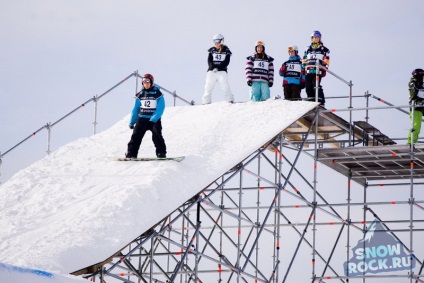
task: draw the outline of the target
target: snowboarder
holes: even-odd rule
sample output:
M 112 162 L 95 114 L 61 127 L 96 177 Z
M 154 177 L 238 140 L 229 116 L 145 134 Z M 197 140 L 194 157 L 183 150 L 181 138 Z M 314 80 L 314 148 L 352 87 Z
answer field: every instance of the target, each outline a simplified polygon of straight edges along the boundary
M 305 88 L 305 80 L 304 67 L 302 64 L 301 58 L 298 54 L 298 48 L 296 45 L 288 46 L 289 60 L 283 63 L 279 71 L 280 76 L 284 77 L 283 81 L 284 97 L 287 100 L 301 100 L 301 89 Z
M 273 85 L 274 79 L 274 67 L 273 63 L 274 59 L 270 56 L 265 53 L 265 45 L 263 41 L 257 41 L 255 44 L 255 53 L 251 56 L 247 57 L 247 61 L 245 69 L 247 85 L 251 87 L 250 94 L 250 99 L 253 101 L 264 101 L 270 98 L 270 89 Z
M 224 92 L 225 98 L 227 102 L 233 102 L 234 98 L 229 86 L 228 79 L 227 68 L 230 62 L 231 52 L 229 48 L 224 44 L 224 36 L 221 34 L 217 34 L 213 36 L 214 46 L 208 50 L 208 68 L 205 86 L 205 92 L 202 98 L 202 104 L 210 104 L 212 99 L 212 93 L 215 83 L 218 81 L 220 85 Z
M 317 87 L 317 78 L 318 80 L 318 102 L 324 106 L 325 100 L 324 93 L 321 84 L 321 79 L 326 76 L 326 69 L 328 69 L 330 61 L 330 50 L 324 46 L 321 40 L 321 33 L 318 31 L 314 31 L 311 36 L 311 44 L 304 53 L 303 62 L 305 66 L 306 78 L 306 91 L 309 101 L 315 101 L 315 87 Z M 316 65 L 317 61 L 320 66 L 318 72 L 316 69 Z
M 129 128 L 134 130 L 133 131 L 130 142 L 128 144 L 128 149 L 126 155 L 127 158 L 137 158 L 138 153 L 143 137 L 149 129 L 152 133 L 152 139 L 156 149 L 156 156 L 159 158 L 166 158 L 166 147 L 164 139 L 162 135 L 161 117 L 165 108 L 165 100 L 159 88 L 154 85 L 154 77 L 150 74 L 145 74 L 142 78 L 142 90 L 138 93 L 136 95 L 135 103 L 130 117 Z
M 410 112 L 410 117 L 412 121 L 413 125 L 413 129 L 409 132 L 408 137 L 407 144 L 411 144 L 411 139 L 415 143 L 417 142 L 420 133 L 421 127 L 424 108 L 424 83 L 423 85 L 424 69 L 416 69 L 412 72 L 412 76 L 409 83 L 409 103 L 410 105 L 414 104 L 416 106 L 413 112 L 411 107 Z

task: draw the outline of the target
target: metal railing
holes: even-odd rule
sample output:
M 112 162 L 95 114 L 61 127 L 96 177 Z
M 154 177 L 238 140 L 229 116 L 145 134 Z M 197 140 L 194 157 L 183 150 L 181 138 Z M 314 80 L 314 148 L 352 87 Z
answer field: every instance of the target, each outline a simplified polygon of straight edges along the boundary
M 36 135 L 43 130 L 46 129 L 48 133 L 47 144 L 47 154 L 51 154 L 51 146 L 50 142 L 51 138 L 51 129 L 58 124 L 91 102 L 94 102 L 94 112 L 93 131 L 93 135 L 95 135 L 97 130 L 97 117 L 98 101 L 121 85 L 133 76 L 136 80 L 135 85 L 135 94 L 138 94 L 138 79 L 143 77 L 136 71 L 132 73 L 103 93 L 99 95 L 94 96 L 78 106 L 74 109 L 53 123 L 49 122 L 47 123 L 37 130 L 33 132 L 21 141 L 7 150 L 3 152 L 0 151 L 0 170 L 2 163 L 3 157 Z M 366 121 L 367 123 L 369 118 L 368 113 L 369 97 L 373 98 L 381 102 L 406 114 L 409 115 L 409 112 L 403 109 L 399 106 L 396 107 L 392 104 L 383 99 L 376 96 L 366 91 L 364 95 L 352 95 L 352 90 L 353 84 L 351 80 L 349 81 L 345 79 L 333 72 L 327 69 L 326 72 L 330 74 L 345 84 L 349 87 L 349 95 L 345 96 L 325 97 L 328 99 L 332 99 L 349 98 L 349 105 L 348 109 L 353 109 L 352 99 L 355 98 L 361 97 L 366 99 L 366 107 L 362 109 L 366 111 Z M 176 91 L 171 91 L 155 83 L 164 93 L 172 95 L 173 99 L 173 106 L 176 106 L 177 100 L 189 105 L 196 105 L 194 100 L 189 101 L 178 95 Z M 349 122 L 350 126 L 349 133 L 349 145 L 351 145 L 352 141 L 353 130 L 352 111 L 349 111 Z M 318 101 L 318 94 L 317 91 L 315 101 Z
M 139 93 L 138 92 L 138 78 L 143 77 L 138 74 L 138 71 L 135 71 L 103 93 L 99 95 L 96 95 L 84 102 L 62 117 L 53 123 L 49 122 L 30 134 L 22 140 L 10 148 L 3 152 L 0 151 L 0 170 L 3 160 L 4 156 L 5 156 L 36 135 L 43 130 L 46 129 L 48 133 L 47 140 L 47 154 L 51 154 L 51 129 L 58 124 L 76 112 L 84 107 L 91 102 L 94 102 L 94 112 L 93 131 L 93 135 L 95 135 L 97 130 L 97 125 L 98 101 L 105 96 L 120 86 L 125 82 L 132 77 L 136 78 L 135 94 Z M 176 101 L 177 99 L 185 103 L 190 105 L 194 105 L 195 103 L 193 100 L 189 101 L 176 94 L 176 90 L 172 92 L 157 84 L 154 85 L 158 86 L 164 92 L 173 96 L 174 101 L 173 106 L 176 106 Z M 1 177 L 1 171 L 0 174 Z
M 164 92 L 169 94 L 173 96 L 174 100 L 174 102 L 173 106 L 176 106 L 176 100 L 178 99 L 183 102 L 190 105 L 195 105 L 195 101 L 191 100 L 192 101 L 189 101 L 185 99 L 180 96 L 177 95 L 176 91 L 174 91 L 172 92 L 159 85 L 155 83 L 154 85 L 160 87 L 161 91 L 165 91 Z M 139 75 L 137 71 L 136 78 L 136 79 L 141 78 L 143 77 Z
M 372 94 L 367 90 L 363 95 L 353 95 L 352 89 L 353 85 L 352 80 L 348 81 L 330 70 L 326 69 L 326 72 L 330 74 L 345 84 L 349 87 L 349 95 L 345 96 L 326 96 L 325 99 L 336 99 L 349 98 L 349 105 L 347 109 L 341 110 L 349 112 L 349 121 L 348 142 L 351 147 L 353 143 L 352 139 L 353 135 L 353 121 L 352 116 L 353 110 L 365 110 L 365 120 L 368 124 L 369 120 L 369 110 L 374 109 L 388 109 L 388 108 L 397 110 L 405 114 L 410 115 L 409 111 L 407 111 L 408 106 L 403 105 L 401 106 L 396 106 L 384 99 L 379 97 Z M 365 107 L 353 109 L 353 98 L 365 98 Z M 382 107 L 370 108 L 369 106 L 370 98 L 372 98 L 387 105 L 389 107 Z M 316 78 L 315 95 L 315 102 L 319 102 L 318 97 L 318 82 L 320 81 Z M 321 68 L 326 68 L 318 64 L 313 66 L 319 70 Z M 405 138 L 395 138 L 394 140 L 405 140 Z M 413 106 L 409 105 L 410 110 L 411 110 Z M 323 113 L 331 111 L 320 111 Z M 319 74 L 317 71 L 317 78 Z M 342 112 L 339 109 L 338 112 Z M 424 122 L 424 116 L 422 120 Z M 411 126 L 411 132 L 413 127 Z

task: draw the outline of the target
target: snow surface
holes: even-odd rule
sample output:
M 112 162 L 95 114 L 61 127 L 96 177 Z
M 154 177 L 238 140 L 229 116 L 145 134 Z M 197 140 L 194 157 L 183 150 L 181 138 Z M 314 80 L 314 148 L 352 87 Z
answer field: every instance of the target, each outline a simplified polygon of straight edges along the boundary
M 167 146 L 168 156 L 186 156 L 184 161 L 122 162 L 112 161 L 110 157 L 123 156 L 132 131 L 128 129 L 129 115 L 109 129 L 92 137 L 79 139 L 64 146 L 46 157 L 14 175 L 10 180 L 1 186 L 0 207 L 0 262 L 20 266 L 65 274 L 73 272 L 104 260 L 124 247 L 163 218 L 274 137 L 304 114 L 318 105 L 312 102 L 292 102 L 281 100 L 270 100 L 260 103 L 249 102 L 232 104 L 224 102 L 213 103 L 209 105 L 166 108 L 162 121 L 163 133 Z M 150 133 L 145 136 L 138 157 L 153 157 L 155 152 Z
M 76 283 L 89 282 L 89 281 L 70 275 L 60 275 L 38 270 L 18 267 L 6 264 L 0 263 L 0 282 L 5 283 L 44 283 L 48 282 L 57 283 Z

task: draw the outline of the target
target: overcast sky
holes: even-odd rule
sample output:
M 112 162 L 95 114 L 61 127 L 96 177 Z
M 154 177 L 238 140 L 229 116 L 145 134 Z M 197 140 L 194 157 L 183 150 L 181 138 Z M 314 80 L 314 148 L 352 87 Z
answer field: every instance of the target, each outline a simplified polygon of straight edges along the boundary
M 248 0 L 238 1 L 160 0 L 152 1 L 118 0 L 114 1 L 50 0 L 0 0 L 0 33 L 1 43 L 0 62 L 0 152 L 4 152 L 47 123 L 55 121 L 95 95 L 99 95 L 135 71 L 152 73 L 160 85 L 200 104 L 203 91 L 207 66 L 207 49 L 212 46 L 212 35 L 222 33 L 233 54 L 229 69 L 229 82 L 237 101 L 247 101 L 249 89 L 245 83 L 244 68 L 246 57 L 254 52 L 254 41 L 261 40 L 265 42 L 266 52 L 274 58 L 277 70 L 288 57 L 286 46 L 296 44 L 302 53 L 309 43 L 312 30 L 321 30 L 323 43 L 331 50 L 331 70 L 348 81 L 353 80 L 353 95 L 363 95 L 366 90 L 396 105 L 405 105 L 408 101 L 407 83 L 413 68 L 424 67 L 423 45 L 424 0 L 397 1 L 393 0 L 317 1 L 254 1 Z M 107 129 L 132 109 L 135 82 L 132 78 L 98 103 L 98 130 Z M 47 130 L 5 156 L 0 170 L 3 183 L 15 171 L 43 156 L 47 148 Z M 94 109 L 92 104 L 52 129 L 51 149 L 55 150 L 61 145 L 83 135 L 91 135 Z M 370 113 L 371 123 L 391 137 L 405 137 L 409 126 L 407 114 L 387 112 Z M 348 86 L 328 75 L 322 82 L 326 97 L 349 95 Z M 347 99 L 327 100 L 327 108 L 347 108 Z M 271 96 L 282 95 L 281 78 L 277 73 L 276 82 L 271 90 Z M 223 94 L 216 85 L 213 101 L 223 100 Z M 354 107 L 365 107 L 365 99 L 354 99 Z M 365 112 L 357 113 L 356 120 L 363 120 Z M 168 95 L 167 104 L 173 103 Z

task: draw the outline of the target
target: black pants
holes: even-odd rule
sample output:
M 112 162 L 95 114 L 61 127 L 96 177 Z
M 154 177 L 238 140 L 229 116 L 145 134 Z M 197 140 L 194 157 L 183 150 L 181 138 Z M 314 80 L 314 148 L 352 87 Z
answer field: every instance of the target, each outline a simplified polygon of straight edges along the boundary
M 149 130 L 152 132 L 152 139 L 154 144 L 156 148 L 156 155 L 161 154 L 166 154 L 166 147 L 164 139 L 162 135 L 162 128 L 160 118 L 156 123 L 150 122 L 149 118 L 139 118 L 136 123 L 131 138 L 130 142 L 128 144 L 127 157 L 137 157 L 140 146 L 145 133 Z
M 316 75 L 314 74 L 307 74 L 306 77 L 306 91 L 308 98 L 309 101 L 315 101 L 315 95 L 316 79 Z M 319 77 L 318 86 L 319 87 L 318 92 L 318 102 L 320 102 L 322 106 L 323 105 L 325 104 L 325 99 L 322 87 L 320 83 L 321 83 L 321 76 L 317 76 Z
M 288 84 L 283 86 L 284 90 L 284 98 L 287 100 L 297 101 L 301 100 L 300 92 L 301 94 L 301 89 L 300 85 L 292 84 Z

